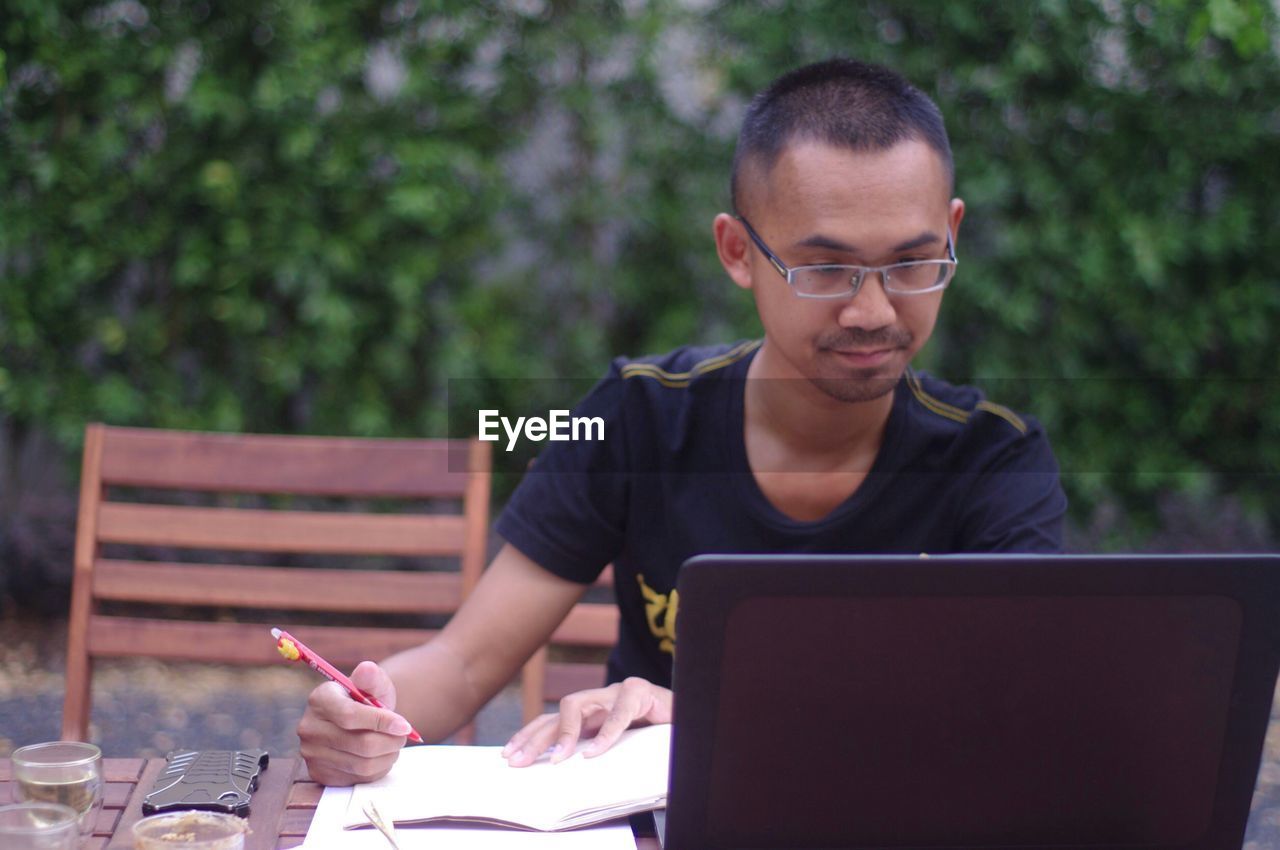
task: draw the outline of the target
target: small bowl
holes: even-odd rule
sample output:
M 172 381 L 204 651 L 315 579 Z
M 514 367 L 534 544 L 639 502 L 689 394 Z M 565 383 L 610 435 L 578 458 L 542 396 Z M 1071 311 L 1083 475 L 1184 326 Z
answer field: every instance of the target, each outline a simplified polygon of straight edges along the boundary
M 164 813 L 142 818 L 132 826 L 134 850 L 242 850 L 249 827 L 245 819 L 229 814 L 201 811 L 181 811 Z

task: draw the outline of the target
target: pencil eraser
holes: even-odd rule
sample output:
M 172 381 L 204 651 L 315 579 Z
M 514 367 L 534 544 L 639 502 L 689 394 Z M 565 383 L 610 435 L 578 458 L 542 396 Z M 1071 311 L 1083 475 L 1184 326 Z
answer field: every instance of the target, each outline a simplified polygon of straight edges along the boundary
M 288 660 L 295 661 L 299 659 L 300 655 L 295 645 L 287 639 L 282 638 L 278 640 L 277 648 L 279 653 Z

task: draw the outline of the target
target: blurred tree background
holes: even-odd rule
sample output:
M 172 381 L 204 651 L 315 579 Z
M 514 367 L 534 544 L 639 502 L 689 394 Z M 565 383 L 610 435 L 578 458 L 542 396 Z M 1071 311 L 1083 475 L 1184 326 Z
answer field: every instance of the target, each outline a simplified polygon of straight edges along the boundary
M 509 410 L 536 411 L 542 378 L 595 378 L 611 356 L 759 335 L 750 301 L 726 280 L 711 246 L 710 218 L 727 207 L 727 174 L 737 127 L 749 96 L 786 68 L 840 53 L 892 65 L 937 99 L 947 118 L 968 213 L 958 246 L 962 266 L 923 366 L 1041 417 L 1053 438 L 1071 500 L 1075 548 L 1255 549 L 1273 547 L 1280 524 L 1280 336 L 1280 12 L 1273 0 L 1039 0 L 1035 2 L 780 0 L 381 0 L 114 0 L 104 3 L 0 0 L 0 563 L 0 576 L 68 575 L 78 448 L 85 422 L 222 430 L 395 436 L 446 435 L 448 405 L 482 397 Z

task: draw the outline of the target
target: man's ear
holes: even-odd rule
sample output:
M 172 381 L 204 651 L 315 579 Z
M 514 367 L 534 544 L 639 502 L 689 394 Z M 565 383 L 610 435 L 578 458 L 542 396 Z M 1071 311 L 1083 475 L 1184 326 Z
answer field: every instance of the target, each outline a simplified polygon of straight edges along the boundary
M 965 204 L 963 200 L 959 198 L 954 198 L 950 201 L 949 208 L 949 223 L 953 241 L 953 246 L 958 240 L 958 236 L 961 222 L 965 213 Z
M 749 257 L 750 250 L 749 239 L 741 222 L 727 213 L 719 213 L 713 221 L 713 230 L 718 256 L 722 265 L 735 284 L 744 289 L 752 289 L 752 281 Z

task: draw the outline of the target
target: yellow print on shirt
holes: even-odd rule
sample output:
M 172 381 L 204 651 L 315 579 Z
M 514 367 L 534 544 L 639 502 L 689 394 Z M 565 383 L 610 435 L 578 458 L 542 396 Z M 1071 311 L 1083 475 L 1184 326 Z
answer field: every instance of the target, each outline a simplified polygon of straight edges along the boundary
M 645 582 L 641 573 L 637 578 L 645 603 L 645 612 L 647 621 L 652 634 L 659 639 L 659 650 L 674 655 L 675 641 L 675 628 L 679 602 L 678 591 L 673 588 L 669 594 L 661 594 L 651 588 Z

